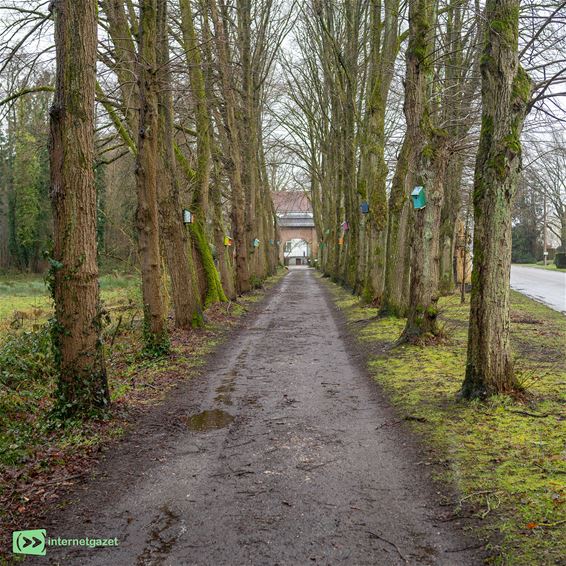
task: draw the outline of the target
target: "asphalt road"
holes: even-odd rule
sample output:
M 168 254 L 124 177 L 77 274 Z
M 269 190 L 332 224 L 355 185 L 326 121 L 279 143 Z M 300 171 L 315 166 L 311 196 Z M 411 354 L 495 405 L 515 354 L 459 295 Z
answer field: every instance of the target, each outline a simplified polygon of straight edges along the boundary
M 201 377 L 179 386 L 164 404 L 149 415 L 129 438 L 119 444 L 100 466 L 95 477 L 73 493 L 66 507 L 47 522 L 50 537 L 118 537 L 118 548 L 47 550 L 51 563 L 86 565 L 279 565 L 302 566 L 309 564 L 466 566 L 483 563 L 477 554 L 478 542 L 464 536 L 462 520 L 452 516 L 454 497 L 431 481 L 427 458 L 367 374 L 361 355 L 347 336 L 347 326 L 313 270 L 293 270 L 248 317 L 242 328 L 220 350 Z
M 513 265 L 511 269 L 511 288 L 547 305 L 553 309 L 566 314 L 566 272 L 553 271 L 532 267 Z

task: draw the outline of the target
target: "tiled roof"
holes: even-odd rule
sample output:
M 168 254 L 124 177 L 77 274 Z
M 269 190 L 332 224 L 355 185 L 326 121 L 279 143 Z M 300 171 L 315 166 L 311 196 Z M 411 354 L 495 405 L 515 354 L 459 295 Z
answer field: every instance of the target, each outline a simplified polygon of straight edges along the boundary
M 313 217 L 306 214 L 302 217 L 290 216 L 279 216 L 277 219 L 277 224 L 281 227 L 314 227 L 315 225 Z
M 312 206 L 304 191 L 275 191 L 271 193 L 275 209 L 277 215 L 293 212 L 308 212 L 312 213 Z

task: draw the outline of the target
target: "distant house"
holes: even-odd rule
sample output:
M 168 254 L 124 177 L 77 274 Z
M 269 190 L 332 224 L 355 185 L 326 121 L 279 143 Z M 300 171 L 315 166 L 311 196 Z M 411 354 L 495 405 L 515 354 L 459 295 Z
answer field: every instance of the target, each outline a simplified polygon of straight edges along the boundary
M 271 193 L 275 209 L 279 234 L 279 251 L 280 261 L 286 265 L 307 265 L 310 258 L 317 255 L 317 238 L 311 203 L 303 191 L 279 191 Z

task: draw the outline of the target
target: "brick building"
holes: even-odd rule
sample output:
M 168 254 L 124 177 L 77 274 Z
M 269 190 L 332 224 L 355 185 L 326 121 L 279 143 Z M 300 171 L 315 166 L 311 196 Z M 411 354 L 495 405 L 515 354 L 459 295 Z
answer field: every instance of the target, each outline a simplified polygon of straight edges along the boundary
M 271 193 L 275 209 L 279 234 L 279 260 L 286 265 L 306 265 L 309 259 L 316 256 L 318 251 L 318 245 L 316 232 L 311 203 L 303 191 L 280 191 Z

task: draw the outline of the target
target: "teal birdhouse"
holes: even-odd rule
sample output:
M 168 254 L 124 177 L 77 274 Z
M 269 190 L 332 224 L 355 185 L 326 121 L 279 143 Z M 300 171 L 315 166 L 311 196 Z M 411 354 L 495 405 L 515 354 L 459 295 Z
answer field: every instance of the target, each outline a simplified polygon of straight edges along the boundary
M 413 204 L 413 208 L 417 210 L 425 208 L 426 204 L 426 199 L 424 187 L 420 186 L 416 186 L 411 194 Z
M 260 245 L 260 240 L 256 238 L 256 239 L 253 240 L 253 244 L 254 248 L 258 248 Z
M 369 212 L 369 206 L 368 202 L 364 201 L 360 204 L 360 212 L 363 214 L 368 214 Z

